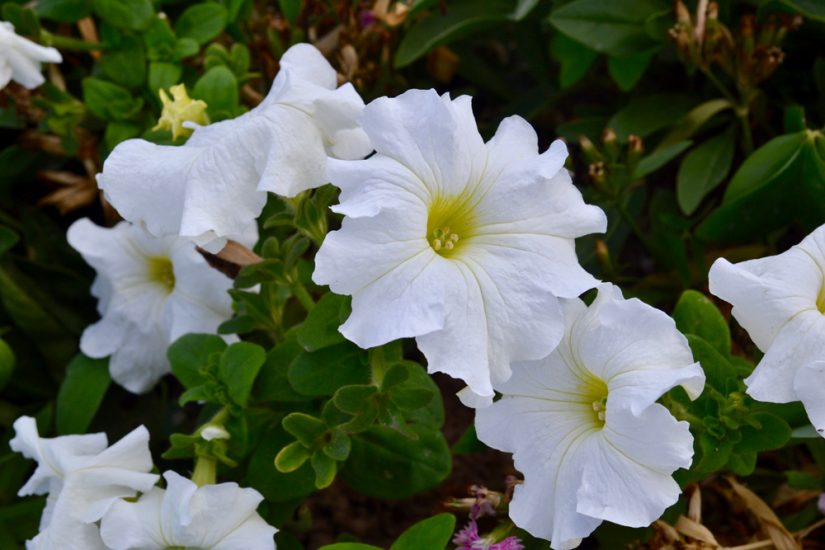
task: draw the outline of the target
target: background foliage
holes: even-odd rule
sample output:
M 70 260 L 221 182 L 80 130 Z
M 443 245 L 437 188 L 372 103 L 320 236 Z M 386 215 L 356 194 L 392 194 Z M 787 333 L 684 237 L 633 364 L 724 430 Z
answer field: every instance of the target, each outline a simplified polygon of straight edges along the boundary
M 170 132 L 153 130 L 160 112 L 159 90 L 184 81 L 194 98 L 204 99 L 212 122 L 241 114 L 261 101 L 277 71 L 277 59 L 292 42 L 314 42 L 367 100 L 417 87 L 471 95 L 483 135 L 490 136 L 503 117 L 518 113 L 535 125 L 543 148 L 558 136 L 568 140 L 576 184 L 609 214 L 608 232 L 578 241 L 580 261 L 595 275 L 672 314 L 708 375 L 708 388 L 693 404 L 678 390 L 664 398 L 676 415 L 691 422 L 696 441 L 696 465 L 679 479 L 706 491 L 705 524 L 724 545 L 800 532 L 818 520 L 816 498 L 825 486 L 825 442 L 811 432 L 801 406 L 757 404 L 745 395 L 742 380 L 760 356 L 725 308 L 706 297 L 707 270 L 719 255 L 736 261 L 780 252 L 825 221 L 825 4 L 816 0 L 720 0 L 703 23 L 696 17 L 698 1 L 674 4 L 666 0 L 419 0 L 409 5 L 388 1 L 259 0 L 37 0 L 0 2 L 1 14 L 24 36 L 62 49 L 64 64 L 47 67 L 48 83 L 33 93 L 13 84 L 0 92 L 0 422 L 6 443 L 12 421 L 22 414 L 36 415 L 42 433 L 54 435 L 104 430 L 113 441 L 141 422 L 149 427 L 157 464 L 187 473 L 195 456 L 212 456 L 221 463 L 219 477 L 254 487 L 266 497 L 261 515 L 280 528 L 279 548 L 294 549 L 359 539 L 395 549 L 445 546 L 456 523 L 451 515 L 433 516 L 424 527 L 401 533 L 413 523 L 434 514 L 449 497 L 463 497 L 470 482 L 503 492 L 513 465 L 474 440 L 470 414 L 456 403 L 454 381 L 427 375 L 411 342 L 396 342 L 367 352 L 344 340 L 336 329 L 349 313 L 349 301 L 311 283 L 312 258 L 327 231 L 341 221 L 327 210 L 338 192 L 329 185 L 287 201 L 272 196 L 261 219 L 260 263 L 239 272 L 232 292 L 236 314 L 220 331 L 242 335 L 244 342 L 227 345 L 217 336 L 187 335 L 169 350 L 174 374 L 146 395 L 134 396 L 110 383 L 106 362 L 78 355 L 79 334 L 97 317 L 88 289 L 94 274 L 65 242 L 65 228 L 80 215 L 111 225 L 118 216 L 100 197 L 93 178 L 116 143 L 138 135 L 157 143 L 173 143 Z M 18 500 L 14 495 L 30 472 L 31 464 L 0 444 L 0 546 L 13 549 L 35 533 L 43 499 Z M 630 530 L 604 525 L 587 544 L 608 549 L 630 542 L 660 548 L 666 529 Z M 681 513 L 697 524 L 694 489 L 663 518 L 674 524 Z M 232 439 L 205 442 L 197 432 L 206 421 L 226 425 Z M 761 499 L 771 503 L 780 521 L 755 512 Z M 746 477 L 752 498 L 721 474 Z M 340 543 L 329 549 L 350 550 L 368 547 Z M 524 537 L 530 549 L 547 546 Z

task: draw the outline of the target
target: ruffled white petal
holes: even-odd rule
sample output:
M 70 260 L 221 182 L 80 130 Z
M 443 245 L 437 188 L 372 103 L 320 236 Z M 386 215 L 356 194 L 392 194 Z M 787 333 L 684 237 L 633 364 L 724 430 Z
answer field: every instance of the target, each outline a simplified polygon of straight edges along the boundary
M 187 332 L 210 333 L 232 315 L 231 299 L 227 292 L 232 283 L 230 279 L 208 265 L 189 240 L 176 237 L 154 237 L 142 227 L 123 222 L 109 229 L 96 226 L 87 219 L 80 219 L 70 227 L 67 235 L 69 242 L 98 273 L 91 292 L 99 297 L 98 308 L 103 318 L 86 329 L 81 337 L 80 348 L 87 356 L 99 358 L 111 356 L 109 367 L 113 380 L 135 394 L 149 390 L 169 369 L 166 350 L 171 342 Z M 241 238 L 254 241 L 258 231 L 254 228 Z M 163 273 L 157 274 L 159 262 Z
M 16 434 L 10 443 L 11 448 L 39 462 L 35 473 L 20 491 L 20 495 L 49 493 L 45 510 L 41 519 L 40 534 L 27 544 L 27 548 L 55 548 L 90 549 L 105 548 L 100 540 L 95 522 L 101 518 L 115 502 L 149 490 L 157 482 L 158 476 L 148 473 L 153 466 L 148 445 L 149 433 L 142 425 L 108 448 L 106 435 L 101 433 L 78 436 L 63 436 L 55 438 L 40 438 L 33 418 L 21 417 L 14 423 Z
M 355 121 L 365 105 L 351 85 L 335 88 L 335 72 L 318 50 L 308 44 L 298 44 L 287 51 L 281 61 L 282 67 L 268 95 L 258 107 L 234 119 L 196 128 L 186 144 L 179 147 L 159 146 L 140 140 L 128 140 L 118 145 L 108 158 L 97 180 L 108 199 L 124 218 L 133 222 L 143 222 L 153 234 L 186 236 L 215 251 L 212 241 L 247 232 L 264 207 L 267 190 L 287 197 L 326 183 L 326 155 L 352 159 L 365 157 L 372 149 L 366 136 Z
M 812 361 L 804 365 L 797 371 L 794 382 L 794 388 L 799 399 L 803 404 L 810 421 L 820 436 L 825 437 L 825 361 Z
M 799 368 L 811 360 L 825 356 L 825 316 L 816 310 L 807 310 L 801 312 L 786 323 L 776 336 L 751 375 L 745 379 L 748 394 L 759 401 L 784 403 L 800 400 L 794 389 L 794 382 Z
M 134 548 L 162 550 L 171 546 L 193 547 L 207 550 L 227 550 L 241 548 L 252 550 L 271 550 L 275 548 L 273 536 L 277 530 L 266 524 L 255 511 L 263 496 L 253 489 L 241 488 L 236 483 L 225 483 L 198 487 L 192 482 L 171 471 L 164 474 L 167 484 L 166 490 L 156 488 L 144 495 L 134 503 L 122 501 L 115 504 L 101 522 L 101 535 L 105 543 L 115 550 L 123 550 Z
M 0 21 L 0 90 L 12 79 L 28 89 L 32 89 L 41 85 L 45 80 L 41 72 L 40 62 L 60 63 L 62 58 L 59 52 L 54 48 L 41 46 L 16 34 L 13 26 L 9 23 Z
M 545 359 L 514 363 L 511 378 L 494 386 L 503 396 L 489 407 L 477 409 L 475 426 L 479 439 L 492 447 L 513 453 L 515 465 L 524 475 L 524 483 L 516 488 L 509 512 L 514 522 L 534 535 L 551 540 L 553 548 L 574 548 L 604 520 L 637 527 L 650 524 L 679 497 L 680 488 L 671 476 L 676 469 L 690 467 L 693 454 L 693 440 L 686 422 L 679 422 L 655 400 L 672 387 L 682 384 L 694 399 L 702 389 L 705 377 L 670 318 L 637 300 L 624 300 L 616 287 L 601 284 L 596 300 L 588 307 L 578 299 L 562 301 L 564 335 L 558 347 Z

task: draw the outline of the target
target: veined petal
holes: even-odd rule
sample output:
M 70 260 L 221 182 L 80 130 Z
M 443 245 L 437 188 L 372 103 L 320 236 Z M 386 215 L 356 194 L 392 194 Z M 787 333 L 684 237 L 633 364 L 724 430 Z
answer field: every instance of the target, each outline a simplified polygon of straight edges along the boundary
M 114 550 L 128 550 L 134 548 L 166 548 L 169 543 L 164 538 L 160 525 L 159 512 L 164 493 L 163 489 L 155 487 L 143 494 L 137 501 L 132 503 L 122 500 L 116 501 L 101 521 L 100 535 L 107 546 Z
M 153 327 L 145 333 L 139 327 L 133 324 L 129 324 L 120 346 L 111 356 L 109 362 L 109 371 L 113 380 L 129 391 L 140 394 L 145 392 L 152 388 L 162 376 L 170 372 L 170 366 L 166 355 L 166 351 L 171 341 L 162 334 L 161 327 Z
M 766 352 L 787 322 L 801 311 L 816 310 L 817 296 L 822 284 L 823 272 L 806 252 L 795 246 L 780 255 L 732 264 L 723 258 L 718 259 L 712 266 L 709 273 L 709 292 L 733 304 L 732 314 L 748 333 L 761 351 Z
M 431 200 L 430 192 L 408 168 L 391 158 L 377 153 L 368 159 L 361 161 L 345 161 L 333 159 L 328 159 L 327 170 L 330 178 L 341 190 L 339 204 L 331 207 L 332 211 L 354 218 L 376 216 L 383 208 L 393 208 L 415 212 L 420 211 L 426 228 L 426 209 Z
M 645 527 L 661 516 L 665 509 L 676 502 L 681 491 L 678 485 L 671 476 L 672 471 L 662 472 L 636 461 L 634 456 L 629 456 L 617 451 L 606 438 L 593 438 L 587 451 L 586 462 L 576 500 L 576 510 L 585 515 L 632 527 Z M 664 415 L 646 412 L 638 419 L 633 431 L 639 431 L 646 427 L 657 428 L 655 432 L 647 432 L 648 444 L 651 448 L 650 433 L 654 433 L 658 436 L 655 446 L 659 446 L 658 437 L 672 438 L 673 434 L 659 430 L 664 426 L 649 417 L 656 415 L 659 419 L 672 418 L 668 412 L 663 410 Z M 668 424 L 680 435 L 687 438 L 689 457 L 692 453 L 692 441 L 686 425 L 680 426 L 674 421 Z M 657 406 L 650 408 L 655 411 Z
M 477 181 L 484 165 L 483 143 L 475 125 L 467 126 L 472 114 L 468 98 L 455 100 L 451 103 L 443 99 L 433 90 L 410 90 L 394 98 L 378 98 L 366 106 L 360 118 L 361 124 L 378 153 L 390 157 L 410 169 L 427 188 L 431 194 L 448 196 L 461 193 L 468 182 Z
M 799 400 L 803 403 L 810 422 L 821 436 L 825 438 L 825 361 L 812 361 L 801 366 L 796 374 L 794 382 L 794 389 Z
M 825 316 L 815 309 L 802 312 L 786 322 L 774 339 L 752 374 L 744 380 L 748 387 L 747 393 L 757 400 L 778 403 L 785 403 L 799 400 L 793 386 L 799 368 L 813 359 L 825 356 Z
M 571 350 L 574 356 L 593 373 L 608 384 L 612 399 L 624 399 L 636 414 L 654 402 L 662 395 L 676 385 L 682 385 L 693 400 L 700 394 L 704 385 L 704 375 L 700 366 L 693 361 L 693 356 L 686 339 L 676 328 L 674 321 L 664 313 L 634 298 L 624 300 L 618 287 L 604 283 L 599 288 L 599 294 L 586 313 L 576 320 L 570 331 Z

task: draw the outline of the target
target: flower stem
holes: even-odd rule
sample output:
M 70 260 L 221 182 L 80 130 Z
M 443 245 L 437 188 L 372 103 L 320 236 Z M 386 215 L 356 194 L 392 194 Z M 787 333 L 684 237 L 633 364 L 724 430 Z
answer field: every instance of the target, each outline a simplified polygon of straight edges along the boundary
M 105 44 L 84 41 L 79 39 L 50 33 L 46 31 L 42 31 L 41 37 L 44 44 L 56 47 L 60 49 L 81 51 L 102 50 L 106 48 Z
M 299 301 L 307 312 L 309 312 L 314 308 L 315 304 L 313 299 L 303 284 L 296 280 L 292 287 L 293 293 Z
M 215 458 L 206 456 L 200 456 L 196 459 L 195 468 L 192 475 L 192 481 L 199 487 L 206 485 L 215 484 L 216 480 L 216 472 L 217 462 Z
M 383 347 L 378 347 L 370 350 L 371 379 L 373 384 L 377 386 L 381 386 L 386 368 L 386 363 Z

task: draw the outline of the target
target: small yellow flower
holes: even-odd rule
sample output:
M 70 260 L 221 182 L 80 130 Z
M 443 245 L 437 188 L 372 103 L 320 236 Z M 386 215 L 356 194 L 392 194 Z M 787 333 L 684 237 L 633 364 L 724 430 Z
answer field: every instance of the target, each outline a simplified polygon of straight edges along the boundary
M 186 120 L 201 125 L 205 125 L 209 123 L 208 117 L 206 113 L 207 104 L 201 100 L 194 100 L 188 96 L 185 85 L 179 84 L 170 88 L 173 100 L 167 94 L 165 90 L 159 90 L 159 95 L 164 108 L 157 124 L 153 129 L 170 129 L 175 140 L 180 136 L 188 137 L 193 130 L 182 126 Z

